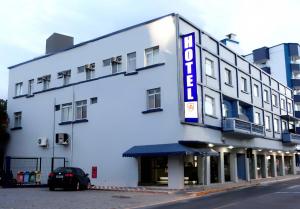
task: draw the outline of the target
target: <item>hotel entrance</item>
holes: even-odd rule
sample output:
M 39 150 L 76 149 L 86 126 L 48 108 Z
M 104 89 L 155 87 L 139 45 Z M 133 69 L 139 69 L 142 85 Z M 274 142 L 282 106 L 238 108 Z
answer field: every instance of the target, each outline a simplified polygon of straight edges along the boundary
M 166 157 L 141 157 L 140 160 L 140 180 L 139 185 L 145 186 L 154 185 L 159 186 L 168 185 L 168 166 L 167 168 L 168 158 Z

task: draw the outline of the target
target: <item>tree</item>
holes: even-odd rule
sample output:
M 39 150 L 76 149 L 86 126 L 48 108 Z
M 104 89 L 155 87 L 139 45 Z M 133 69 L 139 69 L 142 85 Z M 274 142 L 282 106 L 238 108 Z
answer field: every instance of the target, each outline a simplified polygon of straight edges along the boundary
M 3 169 L 5 152 L 9 141 L 9 135 L 7 131 L 8 125 L 7 105 L 7 101 L 2 99 L 0 99 L 0 171 L 4 170 Z

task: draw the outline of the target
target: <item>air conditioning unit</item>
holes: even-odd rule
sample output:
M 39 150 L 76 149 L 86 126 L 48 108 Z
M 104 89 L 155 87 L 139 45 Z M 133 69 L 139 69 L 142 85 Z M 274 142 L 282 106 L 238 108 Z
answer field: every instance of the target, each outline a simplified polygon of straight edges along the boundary
M 69 137 L 69 135 L 65 133 L 57 133 L 56 136 L 56 143 L 62 145 L 68 145 L 70 140 Z
M 120 64 L 122 63 L 122 56 L 118 56 L 116 57 L 112 57 L 111 60 L 112 62 Z
M 95 63 L 93 63 L 85 65 L 85 69 L 92 70 L 96 69 L 95 68 Z
M 48 145 L 48 139 L 45 137 L 39 137 L 37 141 L 38 145 L 42 147 L 47 147 Z

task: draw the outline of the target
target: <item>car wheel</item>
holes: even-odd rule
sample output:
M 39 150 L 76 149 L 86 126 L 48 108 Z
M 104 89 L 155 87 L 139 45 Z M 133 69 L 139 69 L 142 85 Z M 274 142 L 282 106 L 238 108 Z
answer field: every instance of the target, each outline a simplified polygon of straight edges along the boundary
M 80 186 L 79 180 L 76 184 L 75 189 L 77 191 L 79 191 L 81 187 Z
M 85 189 L 89 190 L 91 187 L 91 183 L 90 182 L 86 185 Z

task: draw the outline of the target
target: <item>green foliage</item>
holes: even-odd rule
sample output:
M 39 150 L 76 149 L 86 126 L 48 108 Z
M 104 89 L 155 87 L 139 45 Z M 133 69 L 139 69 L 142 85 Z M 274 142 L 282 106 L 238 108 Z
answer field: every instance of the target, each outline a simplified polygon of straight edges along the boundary
M 7 133 L 8 123 L 7 106 L 7 101 L 2 99 L 0 99 L 0 149 L 4 149 L 8 142 L 9 138 L 9 134 Z

